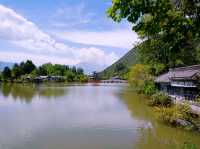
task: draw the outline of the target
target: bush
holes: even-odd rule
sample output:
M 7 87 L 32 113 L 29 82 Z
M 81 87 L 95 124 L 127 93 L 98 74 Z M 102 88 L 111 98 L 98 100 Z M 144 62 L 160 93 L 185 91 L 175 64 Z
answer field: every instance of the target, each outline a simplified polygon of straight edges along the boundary
M 172 100 L 166 93 L 162 92 L 157 92 L 151 96 L 149 103 L 149 105 L 153 106 L 157 106 L 170 107 L 172 104 L 173 103 Z
M 158 112 L 159 113 L 158 116 L 161 121 L 167 124 L 174 125 L 176 125 L 176 121 L 180 116 L 178 112 L 177 114 L 177 109 L 174 107 L 168 108 L 162 107 L 164 108 L 160 108 Z
M 147 95 L 151 95 L 155 94 L 156 90 L 156 87 L 154 81 L 149 81 L 149 82 L 145 84 L 144 88 L 143 93 Z
M 199 98 L 195 101 L 198 101 L 196 102 L 200 104 L 200 98 Z
M 155 87 L 154 78 L 150 73 L 149 66 L 140 64 L 137 64 L 133 66 L 129 74 L 129 81 L 130 85 L 139 93 L 143 93 L 146 94 L 151 95 L 155 92 L 156 88 Z
M 158 112 L 159 114 L 158 116 L 161 121 L 167 124 L 169 124 L 175 126 L 180 126 L 186 128 L 184 129 L 193 130 L 198 130 L 199 128 L 199 117 L 198 115 L 193 113 L 188 103 L 184 103 L 182 104 L 178 104 L 171 107 L 165 107 L 159 108 Z
M 0 83 L 3 79 L 2 78 L 1 72 L 0 75 Z
M 164 107 L 165 108 L 160 108 L 159 111 L 159 116 L 160 120 L 161 120 L 166 123 L 169 124 L 173 125 L 177 125 L 177 120 L 188 120 L 188 112 L 191 110 L 187 107 L 189 106 L 183 105 L 174 105 L 176 106 L 166 108 Z
M 197 96 L 195 100 L 195 101 L 199 106 L 200 102 L 200 96 Z
M 196 145 L 189 142 L 185 142 L 182 148 L 183 149 L 197 149 L 197 146 Z
M 180 118 L 186 120 L 190 121 L 192 117 L 192 112 L 190 107 L 188 103 L 186 101 L 185 103 L 176 105 L 177 111 L 179 112 L 180 116 Z

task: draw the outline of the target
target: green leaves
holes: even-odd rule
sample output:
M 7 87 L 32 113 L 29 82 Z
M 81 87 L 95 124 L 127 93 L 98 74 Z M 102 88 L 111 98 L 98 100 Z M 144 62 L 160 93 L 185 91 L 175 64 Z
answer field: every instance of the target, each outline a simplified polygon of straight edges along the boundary
M 9 67 L 5 67 L 2 73 L 2 76 L 4 80 L 10 79 L 11 77 L 11 71 Z
M 129 82 L 132 87 L 138 92 L 140 93 L 151 94 L 155 91 L 154 77 L 150 74 L 150 71 L 148 66 L 140 64 L 135 64 L 137 65 L 133 66 L 129 75 Z
M 38 76 L 62 76 L 68 79 L 65 79 L 70 82 L 73 81 L 86 81 L 87 79 L 87 78 L 84 74 L 84 72 L 82 68 L 78 68 L 74 67 L 70 68 L 69 66 L 57 64 L 52 64 L 50 63 L 44 64 L 41 66 L 37 68 L 33 63 L 32 61 L 28 60 L 26 62 L 22 62 L 19 64 L 15 64 L 12 69 L 5 67 L 1 75 L 2 79 L 5 81 L 14 81 L 21 80 L 21 81 L 28 76 L 29 77 L 32 79 Z
M 174 67 L 184 65 L 191 65 L 200 62 L 200 58 L 196 58 L 198 54 L 196 49 L 197 47 L 195 43 L 200 37 L 200 4 L 199 0 L 180 0 L 176 1 L 166 0 L 113 0 L 112 8 L 111 6 L 107 12 L 108 16 L 112 18 L 115 21 L 119 22 L 123 19 L 125 19 L 131 23 L 134 31 L 138 33 L 141 38 L 145 39 L 144 42 L 138 45 L 139 49 L 139 57 L 142 57 L 139 62 L 144 62 L 146 65 L 146 62 L 151 65 L 163 64 L 167 67 L 164 68 Z

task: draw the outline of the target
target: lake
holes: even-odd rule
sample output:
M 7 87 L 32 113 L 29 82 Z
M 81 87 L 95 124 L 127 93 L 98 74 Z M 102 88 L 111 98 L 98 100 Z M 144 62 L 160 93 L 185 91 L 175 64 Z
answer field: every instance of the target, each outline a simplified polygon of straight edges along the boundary
M 73 85 L 61 84 L 31 85 L 10 84 L 1 84 L 0 89 L 0 149 L 156 149 L 154 148 L 163 149 L 181 149 L 184 143 L 188 141 L 200 148 L 200 135 L 196 133 L 181 130 L 164 125 L 157 121 L 155 111 L 146 105 L 146 101 L 144 96 L 135 94 L 134 92 L 125 85 L 112 84 L 108 85 L 98 84 Z

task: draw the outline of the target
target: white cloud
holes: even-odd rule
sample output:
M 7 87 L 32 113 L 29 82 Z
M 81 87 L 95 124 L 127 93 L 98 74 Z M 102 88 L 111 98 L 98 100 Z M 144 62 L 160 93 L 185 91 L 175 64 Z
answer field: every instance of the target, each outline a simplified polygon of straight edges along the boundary
M 2 5 L 0 5 L 0 38 L 6 40 L 10 41 L 15 44 L 25 48 L 28 49 L 41 50 L 42 49 L 54 50 L 56 49 L 55 45 L 58 44 L 56 41 L 47 34 L 42 31 L 33 23 L 29 21 L 11 9 L 8 8 Z
M 49 62 L 52 62 L 62 64 L 74 65 L 78 63 L 80 61 L 77 61 L 73 59 L 67 58 L 68 59 L 64 58 L 58 56 L 58 57 L 50 55 L 41 55 L 30 53 L 22 52 L 12 51 L 14 52 L 8 51 L 9 52 L 5 51 L 0 51 L 0 57 L 1 61 L 10 62 L 19 62 L 24 61 L 28 59 L 30 59 L 36 63 L 38 65 Z
M 87 7 L 86 9 L 85 3 L 79 3 L 78 5 L 74 5 L 66 6 L 60 8 L 56 10 L 55 14 L 53 16 L 54 22 L 51 24 L 55 27 L 74 27 L 78 25 L 87 24 L 94 20 L 95 13 L 89 12 L 87 12 Z
M 0 57 L 1 61 L 12 62 L 17 62 L 24 61 L 28 59 L 29 59 L 33 60 L 37 65 L 45 63 L 50 62 L 61 64 L 75 65 L 83 63 L 90 63 L 91 65 L 95 65 L 102 66 L 110 64 L 117 60 L 119 58 L 113 53 L 112 53 L 107 56 L 106 55 L 104 52 L 96 48 L 92 48 L 86 49 L 82 48 L 76 53 L 78 58 L 74 59 L 73 57 L 71 58 L 66 58 L 65 56 L 61 56 L 59 55 L 55 56 L 54 54 L 44 55 L 40 55 L 32 53 L 20 52 L 16 51 L 10 52 L 12 51 L 0 51 Z
M 18 14 L 13 10 L 2 5 L 0 5 L 0 39 L 9 41 L 14 44 L 25 49 L 25 52 L 13 50 L 12 52 L 0 51 L 0 56 L 1 60 L 7 59 L 6 62 L 10 59 L 14 61 L 20 61 L 26 59 L 31 59 L 38 63 L 42 63 L 49 62 L 75 65 L 81 63 L 86 63 L 96 64 L 104 66 L 105 65 L 109 65 L 116 60 L 117 60 L 118 56 L 113 53 L 106 53 L 102 50 L 94 47 L 85 48 L 81 48 L 71 47 L 63 43 L 57 41 L 49 35 L 41 30 L 41 29 L 32 22 L 31 22 L 22 16 Z
M 106 31 L 100 32 L 82 31 L 74 31 L 56 32 L 54 33 L 57 37 L 62 39 L 71 41 L 72 42 L 90 45 L 108 46 L 113 47 L 128 49 L 131 49 L 139 40 L 138 35 L 135 33 L 130 29 L 117 29 L 119 30 Z

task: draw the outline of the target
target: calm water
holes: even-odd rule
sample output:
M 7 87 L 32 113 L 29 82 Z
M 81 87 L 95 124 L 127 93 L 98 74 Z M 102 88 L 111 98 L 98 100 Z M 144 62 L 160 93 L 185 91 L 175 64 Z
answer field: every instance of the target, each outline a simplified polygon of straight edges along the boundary
M 145 103 L 144 97 L 136 95 L 124 85 L 119 86 L 115 85 L 101 85 L 97 86 L 89 85 L 75 85 L 69 86 L 62 84 L 43 85 L 39 86 L 31 85 L 8 85 L 0 85 L 0 149 L 156 149 L 172 149 L 174 148 L 181 149 L 185 141 L 189 141 L 195 144 L 200 148 L 200 135 L 168 127 L 157 122 L 153 111 Z

